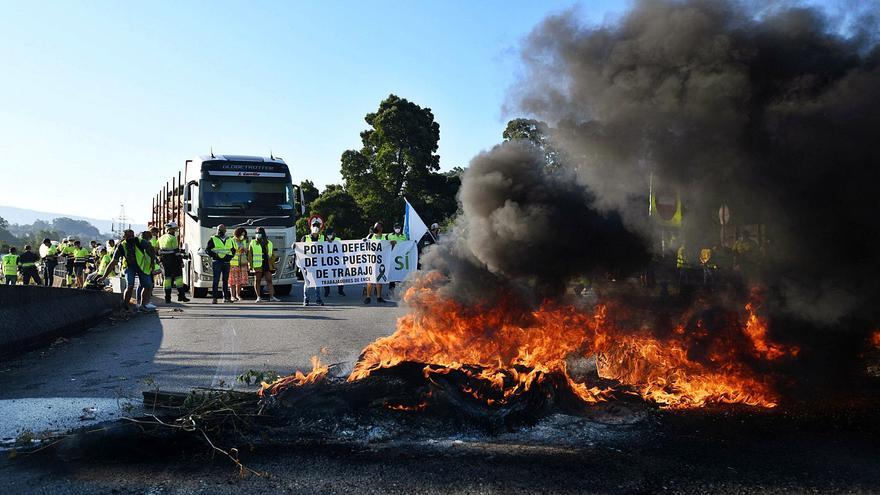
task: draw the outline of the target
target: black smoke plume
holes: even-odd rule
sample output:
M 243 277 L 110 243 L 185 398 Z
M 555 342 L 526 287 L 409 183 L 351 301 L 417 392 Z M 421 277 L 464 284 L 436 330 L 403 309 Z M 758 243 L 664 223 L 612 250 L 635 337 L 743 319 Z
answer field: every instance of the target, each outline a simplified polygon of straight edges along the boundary
M 621 218 L 615 211 L 602 211 L 596 208 L 593 194 L 576 180 L 574 173 L 567 169 L 554 170 L 547 167 L 542 153 L 527 142 L 514 141 L 504 143 L 475 157 L 464 174 L 459 195 L 462 211 L 448 240 L 429 253 L 424 262 L 427 267 L 440 270 L 449 276 L 451 284 L 445 288 L 449 295 L 471 302 L 488 300 L 503 292 L 535 292 L 523 300 L 539 302 L 541 298 L 558 295 L 575 276 L 594 276 L 598 272 L 629 272 L 639 268 L 647 261 L 647 247 L 642 237 L 626 229 Z
M 728 204 L 735 222 L 764 225 L 768 244 L 761 275 L 780 295 L 778 303 L 786 312 L 830 324 L 852 314 L 875 320 L 880 296 L 880 193 L 880 53 L 874 3 L 861 3 L 844 25 L 815 8 L 783 3 L 769 7 L 725 1 L 688 1 L 642 0 L 612 25 L 583 26 L 572 11 L 546 19 L 528 36 L 523 51 L 526 73 L 511 97 L 513 109 L 548 122 L 556 130 L 553 137 L 580 179 L 595 194 L 598 207 L 619 210 L 629 226 L 641 228 L 646 211 L 649 176 L 680 188 L 685 214 L 685 237 L 691 246 L 718 244 L 718 207 Z M 477 200 L 462 194 L 463 205 Z

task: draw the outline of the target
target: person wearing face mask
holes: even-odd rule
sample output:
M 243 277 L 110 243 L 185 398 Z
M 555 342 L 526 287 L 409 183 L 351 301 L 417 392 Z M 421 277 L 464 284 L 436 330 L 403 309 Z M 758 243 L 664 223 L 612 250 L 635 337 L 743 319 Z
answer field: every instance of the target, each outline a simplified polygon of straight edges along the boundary
M 382 298 L 382 290 L 383 284 L 377 283 L 367 283 L 364 304 L 370 304 L 371 300 L 371 296 L 374 288 L 377 296 L 377 303 L 384 303 L 387 301 Z M 386 236 L 383 232 L 383 227 L 381 222 L 376 222 L 373 227 L 371 234 L 368 235 L 365 240 L 375 240 L 373 241 L 387 240 Z
M 333 227 L 328 227 L 325 230 L 325 242 L 337 242 Z M 343 285 L 337 285 L 337 291 L 339 296 L 345 296 L 344 287 Z M 329 286 L 324 286 L 324 296 L 325 298 L 329 297 L 331 291 Z
M 185 289 L 183 281 L 183 253 L 180 248 L 180 243 L 177 234 L 178 224 L 172 221 L 165 224 L 166 233 L 157 240 L 158 251 L 163 269 L 163 286 L 165 294 L 165 303 L 171 303 L 172 290 L 177 289 L 179 302 L 190 302 L 185 293 Z
M 213 275 L 212 288 L 213 298 L 212 303 L 217 305 L 218 299 L 218 285 L 222 280 L 223 298 L 224 302 L 231 303 L 232 301 L 229 290 L 229 280 L 230 262 L 233 256 L 233 239 L 226 237 L 226 226 L 222 224 L 217 226 L 217 233 L 209 239 L 205 251 L 212 259 L 212 269 Z
M 400 241 L 404 241 L 408 240 L 407 235 L 402 232 L 402 228 L 399 224 L 395 224 L 393 228 L 393 233 L 386 234 L 386 238 L 391 241 L 392 249 L 393 249 L 396 242 Z M 388 291 L 389 297 L 393 295 L 396 286 L 396 282 L 390 282 L 388 286 Z
M 241 289 L 248 284 L 248 272 L 249 268 L 248 261 L 248 237 L 245 227 L 239 227 L 234 230 L 233 245 L 233 256 L 230 262 L 230 267 L 229 284 L 233 301 L 241 301 Z
M 249 243 L 248 254 L 248 262 L 254 273 L 254 288 L 257 295 L 256 303 L 264 301 L 261 296 L 261 281 L 265 280 L 270 301 L 277 302 L 281 301 L 274 296 L 274 289 L 272 277 L 272 272 L 274 269 L 274 262 L 273 243 L 267 237 L 264 227 L 257 227 L 255 235 L 255 239 Z
M 325 242 L 326 238 L 321 232 L 321 222 L 316 219 L 311 226 L 310 233 L 302 237 L 302 242 L 308 243 L 317 242 Z M 304 281 L 303 288 L 303 306 L 307 306 L 310 304 L 309 295 L 309 288 Z M 313 289 L 316 296 L 316 303 L 322 307 L 324 304 L 321 295 L 320 289 L 316 287 L 310 289 Z

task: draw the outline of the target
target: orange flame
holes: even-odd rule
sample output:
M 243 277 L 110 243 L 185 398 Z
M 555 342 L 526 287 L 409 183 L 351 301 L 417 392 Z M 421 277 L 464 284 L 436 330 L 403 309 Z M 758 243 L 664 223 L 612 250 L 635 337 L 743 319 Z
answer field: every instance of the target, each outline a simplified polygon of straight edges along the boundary
M 443 275 L 434 272 L 423 275 L 405 294 L 404 299 L 414 310 L 398 320 L 396 332 L 368 344 L 347 380 L 358 381 L 383 368 L 392 368 L 404 362 L 424 363 L 423 374 L 429 382 L 454 372 L 466 376 L 460 391 L 491 406 L 508 403 L 553 376 L 562 376 L 570 389 L 584 404 L 607 400 L 617 393 L 631 393 L 667 408 L 692 408 L 714 403 L 736 403 L 773 408 L 779 402 L 769 379 L 756 373 L 749 363 L 797 356 L 799 349 L 770 342 L 767 319 L 758 314 L 761 304 L 760 292 L 753 292 L 744 315 L 724 313 L 714 330 L 688 312 L 664 334 L 636 321 L 629 307 L 606 302 L 589 312 L 548 300 L 532 312 L 516 306 L 516 297 L 500 297 L 494 306 L 465 305 L 442 295 Z M 567 362 L 573 356 L 596 357 L 595 378 L 618 384 L 610 388 L 581 381 L 570 375 Z M 328 373 L 313 357 L 313 371 L 306 376 L 299 372 L 263 388 L 273 394 L 284 387 L 313 383 Z M 420 410 L 428 405 L 424 401 L 417 406 L 386 404 L 389 408 L 399 410 Z
M 497 307 L 467 307 L 441 296 L 434 286 L 441 280 L 435 272 L 425 277 L 405 294 L 405 300 L 415 311 L 398 320 L 397 331 L 390 336 L 378 339 L 366 348 L 348 379 L 354 381 L 365 378 L 378 369 L 393 367 L 405 361 L 425 363 L 425 377 L 457 370 L 496 392 L 496 399 L 471 386 L 464 386 L 462 392 L 484 400 L 490 405 L 506 402 L 530 389 L 551 374 L 561 374 L 575 394 L 585 403 L 607 400 L 614 391 L 576 381 L 568 372 L 566 360 L 570 355 L 597 356 L 598 377 L 613 380 L 647 400 L 672 408 L 696 407 L 711 403 L 738 403 L 766 407 L 776 407 L 777 399 L 768 381 L 756 375 L 742 360 L 743 351 L 728 339 L 714 338 L 697 322 L 697 328 L 687 330 L 684 322 L 677 325 L 669 337 L 662 339 L 643 335 L 651 332 L 618 328 L 609 316 L 610 304 L 599 305 L 590 313 L 546 301 L 538 310 L 525 314 L 510 305 L 514 299 L 505 297 Z M 786 348 L 768 341 L 766 319 L 757 315 L 758 301 L 751 301 L 746 308 L 748 315 L 744 323 L 736 323 L 735 333 L 742 342 L 751 344 L 751 353 L 755 359 L 771 360 L 797 355 L 797 348 Z M 696 338 L 710 343 L 702 360 L 693 357 L 690 348 Z
M 329 371 L 329 367 L 322 364 L 317 356 L 311 356 L 312 371 L 306 374 L 297 369 L 293 375 L 278 379 L 270 384 L 265 382 L 261 382 L 261 388 L 258 394 L 261 398 L 267 390 L 270 395 L 274 395 L 279 391 L 284 388 L 292 386 L 300 386 L 317 382 L 325 377 Z
M 786 347 L 768 342 L 767 334 L 768 324 L 766 318 L 759 317 L 757 313 L 761 305 L 761 295 L 759 290 L 752 290 L 750 302 L 746 304 L 745 308 L 748 313 L 748 316 L 744 330 L 745 334 L 750 338 L 753 344 L 755 353 L 764 358 L 770 360 L 775 360 L 781 357 L 786 356 L 796 357 L 799 352 L 799 348 L 795 347 Z
M 877 329 L 872 333 L 871 338 L 871 342 L 874 347 L 878 349 L 880 349 L 880 329 Z

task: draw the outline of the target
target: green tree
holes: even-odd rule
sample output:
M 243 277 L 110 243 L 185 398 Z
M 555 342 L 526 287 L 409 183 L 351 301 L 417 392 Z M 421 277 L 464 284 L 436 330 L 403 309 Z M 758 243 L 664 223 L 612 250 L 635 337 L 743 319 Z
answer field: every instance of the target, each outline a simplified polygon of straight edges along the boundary
M 87 221 L 81 220 L 77 220 L 66 217 L 60 217 L 52 220 L 52 230 L 74 236 L 86 241 L 96 239 L 100 236 L 99 230 Z
M 0 217 L 0 229 L 1 229 L 5 230 L 9 228 L 9 222 L 5 219 L 2 217 Z
M 23 245 L 27 245 L 28 244 L 34 247 L 34 249 L 38 249 L 38 246 L 42 243 L 43 239 L 48 238 L 51 240 L 60 240 L 63 235 L 57 231 L 40 229 L 42 230 L 32 230 L 27 235 L 20 237 Z
M 425 108 L 392 94 L 381 102 L 377 111 L 366 115 L 365 121 L 371 127 L 361 133 L 362 148 L 358 150 L 346 150 L 341 157 L 341 171 L 346 187 L 362 210 L 368 224 L 377 220 L 392 223 L 403 216 L 404 198 L 429 204 L 430 193 L 428 189 L 432 184 L 432 176 L 439 168 L 439 157 L 436 153 L 439 140 L 439 127 L 430 108 Z
M 461 176 L 464 170 L 460 167 L 454 167 L 452 170 L 440 173 L 434 173 L 429 176 L 424 194 L 414 199 L 408 198 L 413 206 L 425 222 L 429 225 L 435 222 L 444 224 L 458 212 L 457 194 L 461 184 Z
M 560 156 L 558 151 L 551 141 L 551 130 L 546 122 L 533 119 L 517 118 L 509 121 L 502 135 L 505 141 L 518 140 L 525 140 L 530 142 L 538 148 L 544 153 L 546 163 L 548 166 L 555 167 L 559 165 Z
M 332 227 L 339 238 L 344 239 L 355 239 L 364 236 L 367 230 L 366 223 L 361 209 L 351 194 L 341 185 L 331 184 L 311 203 L 308 216 L 301 218 L 297 221 L 297 231 L 303 235 L 309 232 L 308 217 L 314 214 L 320 215 L 326 223 L 324 227 Z
M 305 180 L 300 183 L 300 187 L 303 193 L 303 197 L 305 201 L 305 205 L 308 211 L 309 206 L 319 195 L 319 191 L 311 180 Z
M 327 187 L 312 205 L 312 209 L 324 217 L 328 227 L 332 227 L 338 237 L 345 239 L 360 238 L 366 234 L 365 222 L 362 211 L 352 195 L 341 185 L 328 185 Z

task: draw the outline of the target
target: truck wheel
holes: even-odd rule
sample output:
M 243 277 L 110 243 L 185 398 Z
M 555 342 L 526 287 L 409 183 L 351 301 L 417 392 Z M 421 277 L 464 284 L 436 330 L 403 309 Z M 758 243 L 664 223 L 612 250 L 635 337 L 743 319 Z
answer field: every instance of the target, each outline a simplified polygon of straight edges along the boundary
M 274 288 L 274 293 L 277 295 L 281 296 L 285 296 L 290 294 L 292 289 L 292 285 L 288 284 L 284 285 L 275 285 Z
M 208 292 L 208 288 L 200 288 L 194 286 L 196 278 L 194 273 L 191 269 L 189 272 L 189 285 L 191 289 L 194 298 L 203 298 L 207 297 Z

